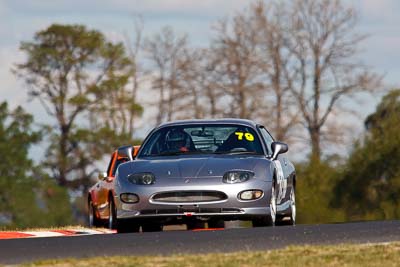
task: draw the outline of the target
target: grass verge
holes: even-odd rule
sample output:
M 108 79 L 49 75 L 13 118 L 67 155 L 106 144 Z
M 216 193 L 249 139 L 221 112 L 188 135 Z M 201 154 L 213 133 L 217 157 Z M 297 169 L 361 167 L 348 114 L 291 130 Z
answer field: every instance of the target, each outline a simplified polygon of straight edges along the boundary
M 232 253 L 189 255 L 153 256 L 127 256 L 99 257 L 83 259 L 75 259 L 53 260 L 40 261 L 22 266 L 38 266 L 75 267 L 79 266 L 88 267 L 96 266 L 97 267 L 115 266 L 119 267 L 132 266 L 143 266 L 178 267 L 182 266 L 199 267 L 209 267 L 216 266 L 220 267 L 245 266 L 338 266 L 360 266 L 364 267 L 375 266 L 400 266 L 400 242 L 393 242 L 395 243 L 375 244 L 315 246 L 291 246 L 284 249 L 269 251 L 252 251 Z

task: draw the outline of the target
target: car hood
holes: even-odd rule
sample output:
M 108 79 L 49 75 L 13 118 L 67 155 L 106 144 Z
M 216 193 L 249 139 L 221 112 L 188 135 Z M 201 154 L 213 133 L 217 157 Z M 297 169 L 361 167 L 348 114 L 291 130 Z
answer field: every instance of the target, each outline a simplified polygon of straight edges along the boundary
M 214 155 L 205 157 L 203 156 L 167 157 L 160 157 L 149 159 L 137 160 L 120 165 L 118 171 L 121 176 L 126 176 L 132 173 L 151 172 L 158 178 L 193 178 L 222 177 L 225 172 L 232 170 L 246 170 L 258 173 L 257 169 L 261 169 L 265 170 L 268 166 L 270 161 L 263 156 L 251 156 L 247 155 L 243 156 L 233 155 Z

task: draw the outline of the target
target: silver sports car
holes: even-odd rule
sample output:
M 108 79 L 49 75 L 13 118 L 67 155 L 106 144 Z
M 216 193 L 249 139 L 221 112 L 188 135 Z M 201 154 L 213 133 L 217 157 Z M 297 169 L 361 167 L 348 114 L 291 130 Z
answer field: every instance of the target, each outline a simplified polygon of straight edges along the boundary
M 288 145 L 275 141 L 265 127 L 252 121 L 239 119 L 222 119 L 218 120 L 190 120 L 165 123 L 151 131 L 144 141 L 135 160 L 122 164 L 118 167 L 114 184 L 114 201 L 112 206 L 118 232 L 138 232 L 141 225 L 143 231 L 160 231 L 165 224 L 186 224 L 188 229 L 200 227 L 219 228 L 224 227 L 224 221 L 235 220 L 251 220 L 254 226 L 266 226 L 283 223 L 294 224 L 296 219 L 295 193 L 296 177 L 294 166 L 283 154 L 288 151 Z

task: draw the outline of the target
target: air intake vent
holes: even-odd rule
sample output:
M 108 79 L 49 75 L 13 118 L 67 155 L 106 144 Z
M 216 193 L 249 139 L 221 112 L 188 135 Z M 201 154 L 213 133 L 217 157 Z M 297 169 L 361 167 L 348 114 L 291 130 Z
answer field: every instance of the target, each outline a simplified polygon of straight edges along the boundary
M 222 192 L 216 191 L 176 191 L 172 192 L 167 192 L 159 193 L 153 196 L 152 200 L 156 202 L 175 203 L 193 203 L 210 202 L 219 201 L 227 199 L 227 195 Z

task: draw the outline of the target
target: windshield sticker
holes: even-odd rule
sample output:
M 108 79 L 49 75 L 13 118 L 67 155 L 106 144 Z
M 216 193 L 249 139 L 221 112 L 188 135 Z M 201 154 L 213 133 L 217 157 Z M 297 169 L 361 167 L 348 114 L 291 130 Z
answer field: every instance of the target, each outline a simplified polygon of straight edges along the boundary
M 236 137 L 237 135 L 238 140 L 243 140 L 243 135 L 245 139 L 246 140 L 252 142 L 254 141 L 254 137 L 251 133 L 235 132 Z

